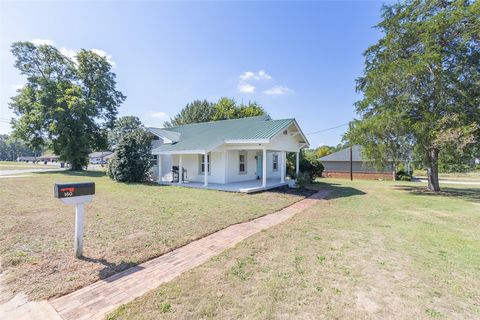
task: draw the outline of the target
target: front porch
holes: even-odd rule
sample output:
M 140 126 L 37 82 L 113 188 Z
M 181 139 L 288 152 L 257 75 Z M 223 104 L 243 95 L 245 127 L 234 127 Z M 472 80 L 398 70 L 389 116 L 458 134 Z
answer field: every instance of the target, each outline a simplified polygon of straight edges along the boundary
M 265 187 L 262 180 L 252 180 L 237 182 L 233 182 L 225 184 L 215 183 L 210 183 L 206 186 L 201 182 L 197 182 L 193 181 L 189 182 L 177 183 L 166 182 L 162 181 L 161 184 L 164 185 L 171 185 L 194 188 L 217 190 L 230 192 L 251 193 L 272 189 L 280 187 L 294 184 L 294 180 L 287 179 L 283 182 L 279 179 L 271 178 L 273 179 L 267 179 Z

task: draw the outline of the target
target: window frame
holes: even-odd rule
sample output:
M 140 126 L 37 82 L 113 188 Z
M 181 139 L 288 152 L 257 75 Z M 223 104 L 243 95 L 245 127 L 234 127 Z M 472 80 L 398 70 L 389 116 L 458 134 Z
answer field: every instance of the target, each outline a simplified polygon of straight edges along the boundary
M 279 164 L 279 158 L 278 154 L 273 154 L 272 157 L 272 171 L 274 172 L 278 172 Z
M 204 169 L 205 165 L 205 156 L 206 155 L 202 154 L 200 155 L 199 156 L 199 174 L 203 174 L 205 173 Z M 207 167 L 208 173 L 209 175 L 211 171 L 211 159 L 210 154 L 207 154 L 207 159 L 208 163 Z
M 242 175 L 245 174 L 247 174 L 247 166 L 248 160 L 247 155 L 249 154 L 245 151 L 239 151 L 238 158 L 238 173 Z M 244 169 L 245 170 L 241 171 L 241 166 L 243 163 Z M 244 159 L 243 162 L 241 160 L 241 159 L 242 155 Z

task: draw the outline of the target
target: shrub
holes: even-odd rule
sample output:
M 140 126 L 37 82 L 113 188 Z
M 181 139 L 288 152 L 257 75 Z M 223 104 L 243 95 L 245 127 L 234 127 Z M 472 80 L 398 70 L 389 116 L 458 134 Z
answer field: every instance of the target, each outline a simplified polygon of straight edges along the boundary
M 139 128 L 131 132 L 126 133 L 120 140 L 117 145 L 114 153 L 108 165 L 107 174 L 112 179 L 121 182 L 142 182 L 147 180 L 149 176 L 149 172 L 152 166 L 151 160 L 151 141 L 145 129 Z
M 320 161 L 319 162 L 315 154 L 315 153 L 310 150 L 302 150 L 300 156 L 300 162 L 299 166 L 300 172 L 307 173 L 312 181 L 322 176 L 322 172 L 324 171 L 324 167 Z M 295 178 L 295 153 L 290 153 L 287 159 L 287 171 L 291 177 Z
M 396 172 L 396 180 L 401 181 L 411 181 L 412 179 L 412 178 L 411 174 L 407 174 L 404 170 L 400 170 Z
M 311 175 L 309 173 L 305 172 L 300 172 L 296 179 L 296 186 L 302 189 L 306 188 L 312 181 Z

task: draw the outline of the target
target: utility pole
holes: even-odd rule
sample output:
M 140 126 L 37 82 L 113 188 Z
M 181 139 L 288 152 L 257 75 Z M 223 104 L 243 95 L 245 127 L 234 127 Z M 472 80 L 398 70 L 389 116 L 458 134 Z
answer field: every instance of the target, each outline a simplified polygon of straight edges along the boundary
M 353 157 L 352 146 L 350 146 L 350 180 L 353 181 Z

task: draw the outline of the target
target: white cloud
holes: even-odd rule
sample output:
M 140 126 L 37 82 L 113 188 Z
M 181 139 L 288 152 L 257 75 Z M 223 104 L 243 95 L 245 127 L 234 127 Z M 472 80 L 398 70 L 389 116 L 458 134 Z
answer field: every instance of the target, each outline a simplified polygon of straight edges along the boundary
M 164 112 L 160 112 L 150 111 L 150 116 L 157 119 L 164 120 L 168 120 L 170 118 L 168 114 Z
M 75 57 L 77 53 L 75 50 L 63 47 L 62 47 L 59 49 L 60 53 L 74 61 L 76 60 Z
M 101 56 L 106 58 L 106 59 L 112 66 L 114 68 L 116 67 L 116 63 L 112 60 L 112 56 L 103 50 L 99 49 L 91 49 L 91 51 Z
M 253 85 L 246 83 L 242 84 L 239 84 L 238 87 L 239 92 L 246 93 L 254 93 L 255 91 L 255 87 Z
M 55 42 L 49 39 L 45 39 L 35 38 L 37 39 L 33 39 L 29 41 L 33 43 L 33 44 L 37 46 L 40 45 L 53 45 L 54 43 Z
M 293 91 L 287 87 L 281 86 L 275 86 L 271 88 L 271 89 L 263 91 L 264 94 L 271 95 L 283 95 Z
M 257 80 L 270 80 L 273 78 L 263 70 L 259 70 L 258 72 L 247 71 L 240 75 L 239 78 L 242 80 L 252 80 L 250 79 Z
M 258 73 L 259 80 L 260 79 L 271 80 L 272 78 L 271 76 L 267 74 L 264 70 L 260 70 Z

